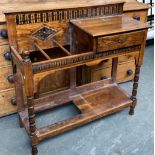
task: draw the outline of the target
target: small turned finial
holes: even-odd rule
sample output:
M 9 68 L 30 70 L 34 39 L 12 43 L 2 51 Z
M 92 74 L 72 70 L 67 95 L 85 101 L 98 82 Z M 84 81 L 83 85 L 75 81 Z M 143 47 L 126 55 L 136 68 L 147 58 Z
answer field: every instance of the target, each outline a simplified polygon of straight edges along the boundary
M 29 56 L 30 52 L 26 50 L 27 51 L 23 51 L 22 53 L 24 58 L 24 62 L 26 62 L 30 61 L 30 57 Z

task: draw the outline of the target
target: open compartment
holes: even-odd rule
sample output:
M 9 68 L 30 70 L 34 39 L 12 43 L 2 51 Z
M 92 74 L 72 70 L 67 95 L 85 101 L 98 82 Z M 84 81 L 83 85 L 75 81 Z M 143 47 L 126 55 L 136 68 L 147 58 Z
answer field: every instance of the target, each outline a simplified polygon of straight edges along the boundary
M 61 48 L 57 47 L 54 48 L 44 49 L 44 52 L 48 55 L 50 59 L 54 59 L 61 58 L 68 56 Z M 43 53 L 38 50 L 32 52 L 30 52 L 29 56 L 31 60 L 32 64 L 33 63 L 44 61 L 48 59 L 43 55 Z M 69 51 L 69 45 L 65 46 L 63 47 Z

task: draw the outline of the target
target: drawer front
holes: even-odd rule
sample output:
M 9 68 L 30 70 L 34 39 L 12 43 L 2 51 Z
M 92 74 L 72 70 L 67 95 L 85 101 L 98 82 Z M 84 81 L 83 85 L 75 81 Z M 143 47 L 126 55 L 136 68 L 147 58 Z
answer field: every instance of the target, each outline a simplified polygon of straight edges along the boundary
M 147 15 L 148 11 L 146 10 L 144 11 L 136 11 L 128 12 L 124 13 L 131 17 L 138 20 L 145 22 L 147 21 Z
M 110 36 L 104 37 L 102 37 L 98 38 L 98 45 L 97 52 L 102 52 L 106 51 L 113 50 L 121 48 L 128 47 L 141 44 L 143 41 L 145 33 L 145 31 L 139 31 L 137 32 L 125 33 L 117 35 Z
M 118 65 L 117 78 L 117 82 L 123 82 L 131 80 L 133 80 L 135 72 L 135 61 L 129 61 L 131 62 L 122 63 Z M 91 82 L 93 82 L 104 79 L 111 77 L 111 67 L 106 67 L 108 68 L 99 68 L 95 70 L 92 70 L 91 75 Z
M 112 59 L 108 59 L 101 62 L 101 63 L 93 67 L 91 67 L 95 69 L 99 67 L 102 68 L 106 68 L 112 66 Z M 130 61 L 134 61 L 134 58 L 131 56 L 119 56 L 118 59 L 118 63 L 125 63 Z
M 12 80 L 12 67 L 10 66 L 6 67 L 1 67 L 0 70 L 0 82 L 1 80 L 0 85 L 0 91 L 5 89 L 9 89 L 14 87 L 14 84 Z
M 7 31 L 7 27 L 5 23 L 4 25 L 0 25 L 0 45 L 8 44 L 8 38 Z
M 11 60 L 6 60 L 6 58 L 4 56 L 5 53 L 10 51 L 10 49 L 8 45 L 2 45 L 4 46 L 0 46 L 0 67 L 4 66 L 11 65 Z
M 17 110 L 17 106 L 11 104 L 11 99 L 15 97 L 15 93 L 14 89 L 10 89 L 12 90 L 8 90 L 6 91 L 0 92 L 0 117 L 10 114 L 15 113 Z

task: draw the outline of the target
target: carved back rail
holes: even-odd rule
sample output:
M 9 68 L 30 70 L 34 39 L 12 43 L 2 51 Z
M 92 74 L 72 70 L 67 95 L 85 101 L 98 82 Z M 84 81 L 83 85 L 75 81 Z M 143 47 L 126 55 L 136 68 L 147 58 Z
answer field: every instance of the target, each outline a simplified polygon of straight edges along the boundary
M 72 8 L 57 9 L 47 10 L 23 12 L 9 12 L 5 13 L 8 27 L 9 39 L 10 45 L 17 46 L 19 53 L 21 53 L 26 50 L 30 51 L 34 51 L 37 49 L 36 48 L 33 44 L 34 40 L 33 39 L 34 36 L 37 41 L 38 45 L 43 49 L 53 48 L 54 47 L 58 47 L 58 44 L 54 43 L 51 43 L 51 40 L 49 40 L 45 39 L 51 36 L 62 45 L 69 45 L 69 39 L 68 22 L 70 19 L 85 18 L 91 18 L 99 16 L 118 15 L 123 13 L 123 2 L 119 2 L 121 3 L 109 4 L 97 5 L 87 6 Z M 43 30 L 45 32 L 43 36 L 42 34 Z

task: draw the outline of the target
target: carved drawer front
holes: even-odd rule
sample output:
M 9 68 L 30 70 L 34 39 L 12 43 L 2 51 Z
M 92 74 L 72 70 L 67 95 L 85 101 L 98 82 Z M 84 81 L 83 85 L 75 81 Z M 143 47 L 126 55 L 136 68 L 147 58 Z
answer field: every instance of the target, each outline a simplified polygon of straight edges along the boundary
M 147 21 L 147 15 L 148 11 L 147 10 L 145 11 L 138 11 L 128 12 L 124 13 L 131 17 L 137 20 L 139 20 L 145 22 Z
M 14 87 L 14 84 L 12 72 L 12 67 L 10 66 L 6 67 L 1 67 L 0 70 L 0 91 L 5 89 L 9 89 Z
M 0 45 L 8 44 L 8 37 L 7 28 L 6 24 L 2 24 L 4 25 L 0 25 Z
M 121 48 L 128 47 L 136 45 L 140 45 L 142 42 L 144 38 L 144 35 L 145 31 L 139 31 L 137 32 L 127 33 L 116 35 L 111 36 L 103 37 L 98 38 L 98 47 L 97 52 L 101 52 L 106 51 L 113 50 Z
M 11 104 L 11 100 L 15 97 L 15 93 L 14 89 L 9 89 L 11 90 L 4 91 L 0 91 L 0 117 L 3 116 L 13 113 L 15 113 L 17 111 L 17 107 L 16 106 Z
M 2 45 L 4 46 L 0 46 L 0 67 L 3 66 L 11 65 L 11 61 L 10 52 L 9 54 L 10 50 L 8 45 Z
M 128 62 L 120 63 L 118 66 L 117 77 L 117 81 L 119 82 L 123 82 L 131 80 L 134 78 L 135 70 L 135 61 L 130 61 Z M 91 75 L 91 80 L 92 82 L 105 79 L 111 76 L 111 66 L 104 68 L 99 68 L 95 70 L 92 70 Z

